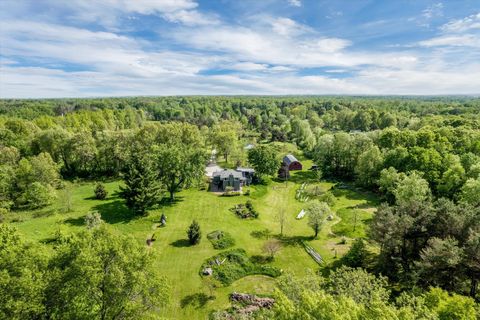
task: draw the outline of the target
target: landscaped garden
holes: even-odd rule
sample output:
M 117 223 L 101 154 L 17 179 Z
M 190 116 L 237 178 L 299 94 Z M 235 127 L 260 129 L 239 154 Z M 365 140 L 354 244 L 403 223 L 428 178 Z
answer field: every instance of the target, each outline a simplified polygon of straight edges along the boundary
M 171 284 L 171 302 L 161 315 L 170 318 L 204 319 L 211 310 L 229 308 L 229 294 L 235 291 L 257 294 L 267 294 L 273 290 L 273 276 L 288 271 L 301 275 L 321 267 L 305 250 L 303 242 L 319 253 L 326 265 L 348 250 L 353 236 L 362 236 L 368 221 L 363 213 L 375 204 L 371 197 L 349 189 L 334 190 L 333 219 L 325 222 L 317 238 L 313 240 L 313 231 L 307 224 L 307 216 L 299 220 L 295 219 L 298 213 L 305 207 L 305 203 L 295 199 L 296 191 L 307 181 L 309 188 L 317 187 L 324 192 L 332 188 L 335 183 L 325 182 L 316 182 L 314 173 L 304 170 L 293 173 L 289 182 L 271 181 L 266 185 L 251 185 L 249 195 L 225 197 L 194 188 L 179 192 L 174 203 L 165 204 L 152 211 L 147 217 L 133 217 L 118 194 L 120 182 L 115 181 L 104 183 L 109 196 L 104 200 L 97 200 L 94 193 L 97 183 L 79 182 L 70 184 L 72 212 L 65 212 L 62 199 L 50 207 L 35 211 L 16 212 L 14 224 L 26 238 L 46 242 L 58 233 L 85 228 L 84 216 L 91 211 L 99 212 L 103 220 L 123 233 L 133 235 L 140 243 L 144 243 L 154 235 L 156 240 L 151 244 L 151 254 L 155 255 L 156 265 L 168 279 Z M 199 223 L 203 237 L 198 245 L 190 247 L 186 231 L 193 219 Z M 279 238 L 281 245 L 273 260 L 257 261 L 259 257 L 265 256 L 264 244 L 275 237 Z M 253 219 L 241 219 L 230 209 L 248 202 L 259 215 Z M 212 266 L 213 276 L 202 275 L 203 268 L 216 258 L 221 262 L 226 258 L 222 265 Z M 283 236 L 279 237 L 280 231 L 278 212 L 283 210 L 285 214 Z M 223 252 L 221 243 L 215 248 L 213 244 L 226 238 L 226 242 L 234 241 L 234 246 L 226 245 Z M 356 224 L 356 232 L 352 233 L 355 210 L 360 210 Z M 164 227 L 159 227 L 162 214 L 166 216 L 167 222 Z M 311 161 L 305 160 L 305 168 L 310 167 Z M 349 240 L 341 242 L 345 235 Z M 363 209 L 350 209 L 359 206 Z

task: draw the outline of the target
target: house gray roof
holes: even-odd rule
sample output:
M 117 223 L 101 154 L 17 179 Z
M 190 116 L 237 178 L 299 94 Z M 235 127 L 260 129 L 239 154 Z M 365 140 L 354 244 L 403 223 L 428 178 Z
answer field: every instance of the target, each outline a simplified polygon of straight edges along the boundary
M 243 180 L 245 179 L 242 174 L 242 172 L 230 169 L 226 169 L 221 171 L 215 172 L 213 173 L 213 177 L 219 176 L 221 180 L 222 179 L 228 179 L 230 176 L 231 175 L 235 178 L 237 178 L 241 180 Z
M 283 163 L 287 165 L 289 165 L 293 162 L 298 162 L 298 161 L 293 155 L 289 154 L 287 155 L 283 158 Z
M 237 169 L 236 170 L 240 172 L 246 172 L 253 173 L 256 171 L 252 168 L 242 167 L 237 167 Z

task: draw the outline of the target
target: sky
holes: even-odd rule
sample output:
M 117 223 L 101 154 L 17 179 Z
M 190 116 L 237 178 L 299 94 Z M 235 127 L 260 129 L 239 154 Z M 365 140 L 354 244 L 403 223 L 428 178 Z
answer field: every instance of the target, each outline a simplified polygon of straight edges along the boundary
M 109 0 L 0 0 L 0 98 L 29 98 L 190 95 L 334 95 L 449 95 L 480 94 L 480 0 L 425 1 L 421 0 Z

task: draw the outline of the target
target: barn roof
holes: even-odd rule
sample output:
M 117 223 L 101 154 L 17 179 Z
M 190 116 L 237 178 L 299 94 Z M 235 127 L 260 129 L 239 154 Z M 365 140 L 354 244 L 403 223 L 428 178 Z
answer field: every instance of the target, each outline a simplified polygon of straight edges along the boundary
M 293 162 L 298 162 L 298 161 L 293 155 L 290 154 L 286 155 L 283 159 L 283 163 L 287 164 L 285 165 L 289 165 Z

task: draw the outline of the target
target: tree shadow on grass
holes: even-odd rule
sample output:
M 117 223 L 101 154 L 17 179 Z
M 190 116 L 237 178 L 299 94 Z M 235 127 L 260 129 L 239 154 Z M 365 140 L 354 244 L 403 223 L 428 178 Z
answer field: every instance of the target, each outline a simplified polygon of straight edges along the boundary
M 311 182 L 318 182 L 318 179 L 314 171 L 292 171 L 291 174 L 290 178 L 288 180 L 296 183 Z
M 272 233 L 267 227 L 266 229 L 260 230 L 256 230 L 251 232 L 250 235 L 255 238 L 258 239 L 270 239 L 268 238 L 272 237 Z
M 319 181 L 314 171 L 291 171 L 290 176 L 287 180 L 288 182 L 292 182 L 298 184 L 300 184 L 306 182 L 312 183 L 316 182 L 320 182 Z M 277 177 L 276 177 L 271 180 L 278 183 L 284 183 L 285 181 L 284 179 Z
M 250 257 L 250 261 L 256 264 L 267 264 L 272 262 L 273 260 L 274 259 L 270 256 L 260 255 L 254 255 Z
M 92 195 L 88 197 L 84 198 L 84 200 L 91 200 L 106 201 L 110 200 L 119 199 L 120 197 L 120 191 L 116 190 L 113 192 L 108 194 L 108 196 L 104 199 L 97 199 L 95 195 L 94 196 L 94 192 L 92 189 Z
M 41 218 L 50 216 L 56 213 L 56 210 L 54 209 L 46 209 L 48 210 L 43 210 L 34 212 L 32 215 L 33 218 Z
M 181 196 L 175 196 L 175 198 L 173 201 L 169 198 L 171 197 L 164 197 L 160 200 L 159 205 L 162 207 L 171 207 L 183 201 L 185 197 Z
M 343 196 L 347 199 L 352 200 L 367 200 L 366 205 L 369 206 L 374 206 L 378 204 L 378 200 L 373 194 L 358 190 L 346 189 L 333 188 L 331 190 L 334 196 L 338 198 Z
M 99 204 L 93 207 L 92 209 L 98 211 L 101 215 L 102 219 L 107 223 L 111 224 L 122 223 L 126 223 L 134 219 L 138 218 L 138 216 L 134 215 L 133 212 L 128 209 L 125 204 L 123 200 L 117 200 L 111 202 Z
M 182 298 L 180 304 L 181 302 L 181 307 L 184 308 L 188 306 L 192 306 L 196 308 L 197 309 L 199 309 L 205 306 L 208 301 L 216 298 L 214 296 L 210 296 L 204 293 L 196 293 L 194 294 L 188 295 Z
M 186 239 L 180 239 L 175 241 L 169 244 L 171 245 L 171 246 L 180 248 L 183 247 L 187 247 L 191 246 L 190 242 Z
M 69 224 L 73 226 L 81 226 L 85 225 L 85 218 L 83 215 L 82 217 L 74 218 L 69 218 L 64 220 L 64 223 Z
M 277 238 L 281 241 L 283 245 L 288 246 L 302 246 L 302 242 L 304 241 L 308 241 L 314 239 L 314 237 L 312 236 L 289 236 L 291 237 L 285 236 L 278 236 Z

